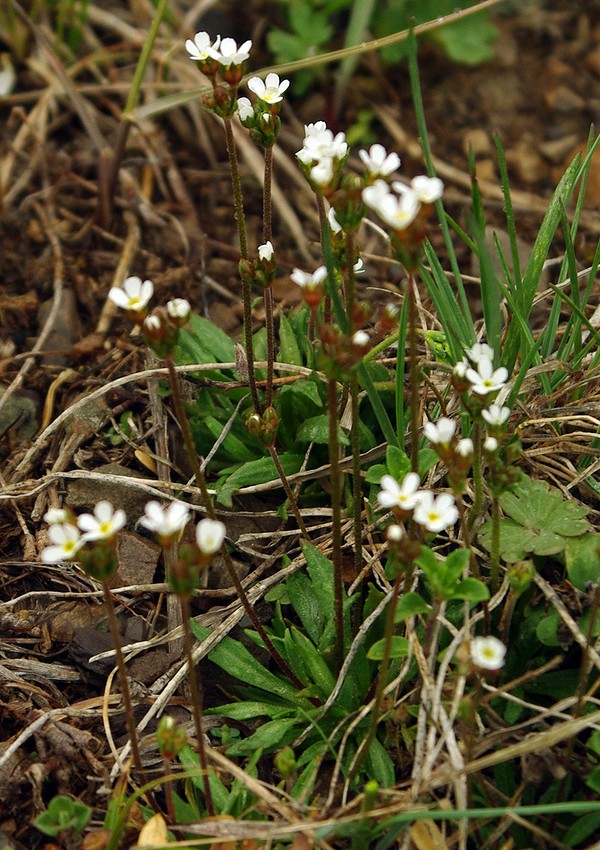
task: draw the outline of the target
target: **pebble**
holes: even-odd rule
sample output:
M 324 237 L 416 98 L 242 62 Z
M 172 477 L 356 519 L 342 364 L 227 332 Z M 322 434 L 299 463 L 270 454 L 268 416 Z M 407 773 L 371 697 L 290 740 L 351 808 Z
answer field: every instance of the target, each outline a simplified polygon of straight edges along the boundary
M 552 109 L 558 112 L 565 113 L 580 111 L 585 108 L 585 100 L 575 92 L 567 86 L 563 84 L 551 89 L 547 91 L 544 97 L 546 104 Z

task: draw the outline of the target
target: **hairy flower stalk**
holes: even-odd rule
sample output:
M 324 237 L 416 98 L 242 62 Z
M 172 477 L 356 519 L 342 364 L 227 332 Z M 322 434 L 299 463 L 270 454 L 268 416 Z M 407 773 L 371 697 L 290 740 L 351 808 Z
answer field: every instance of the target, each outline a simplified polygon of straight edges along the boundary
M 328 395 L 329 445 L 329 455 L 331 470 L 330 478 L 332 513 L 332 547 L 334 614 L 336 642 L 334 654 L 336 669 L 339 673 L 343 662 L 344 644 L 344 622 L 343 599 L 344 590 L 342 569 L 341 544 L 341 473 L 339 463 L 338 419 L 337 392 L 337 381 L 331 376 L 327 383 Z

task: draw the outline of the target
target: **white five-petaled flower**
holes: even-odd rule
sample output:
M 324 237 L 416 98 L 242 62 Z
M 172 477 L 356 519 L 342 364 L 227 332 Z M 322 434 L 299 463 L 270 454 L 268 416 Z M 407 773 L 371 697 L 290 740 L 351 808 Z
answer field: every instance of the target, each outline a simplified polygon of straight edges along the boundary
M 474 344 L 469 348 L 465 350 L 465 353 L 471 362 L 478 364 L 481 359 L 485 358 L 493 361 L 494 357 L 494 349 L 486 343 L 478 343 L 480 342 Z
M 420 207 L 420 202 L 416 192 L 400 183 L 402 190 L 400 194 L 391 193 L 384 181 L 376 181 L 374 185 L 364 188 L 362 195 L 364 203 L 373 209 L 385 223 L 395 230 L 404 230 L 410 226 L 418 214 Z M 384 183 L 385 189 L 379 184 Z
M 477 364 L 477 370 L 470 368 L 466 370 L 466 378 L 471 384 L 472 391 L 479 395 L 486 395 L 491 392 L 495 392 L 503 387 L 508 377 L 508 371 L 504 366 L 494 370 L 492 361 L 486 357 L 481 357 Z
M 145 505 L 145 514 L 140 520 L 141 525 L 161 538 L 165 539 L 178 539 L 190 518 L 189 508 L 182 502 L 172 501 L 165 510 L 159 502 L 152 500 Z
M 327 279 L 327 268 L 324 266 L 320 266 L 311 274 L 303 271 L 298 268 L 294 269 L 290 276 L 291 280 L 302 288 L 306 288 L 311 289 L 319 286 Z
M 499 670 L 504 664 L 506 653 L 506 647 L 499 639 L 493 636 L 479 636 L 471 639 L 470 644 L 470 655 L 472 663 L 480 669 L 494 671 Z
M 256 76 L 248 80 L 247 86 L 263 103 L 274 104 L 282 101 L 284 92 L 289 88 L 290 81 L 285 79 L 281 81 L 278 74 L 270 72 L 264 81 L 260 77 Z
M 456 421 L 442 416 L 436 423 L 428 422 L 424 425 L 423 430 L 425 436 L 433 445 L 438 444 L 445 445 L 449 444 L 454 436 L 456 428 Z
M 169 301 L 166 306 L 167 312 L 170 317 L 176 320 L 182 321 L 187 319 L 190 315 L 191 309 L 189 302 L 185 299 L 181 298 L 176 298 Z
M 391 475 L 387 474 L 382 477 L 380 482 L 381 490 L 377 497 L 377 507 L 385 509 L 396 507 L 406 511 L 412 510 L 417 504 L 420 498 L 420 491 L 418 490 L 420 483 L 420 479 L 417 473 L 409 472 L 404 478 L 401 484 Z
M 332 131 L 328 129 L 324 121 L 319 121 L 305 126 L 305 135 L 302 149 L 296 153 L 296 157 L 307 166 L 319 162 L 323 158 L 335 160 L 343 159 L 347 155 L 348 147 L 344 132 L 339 132 L 334 136 Z
M 115 510 L 112 504 L 106 500 L 101 500 L 95 505 L 93 514 L 86 513 L 79 516 L 77 522 L 80 530 L 84 532 L 83 539 L 85 541 L 105 540 L 114 537 L 117 532 L 126 524 L 126 515 L 124 510 L 120 509 Z
M 138 276 L 133 276 L 126 279 L 121 287 L 112 287 L 108 294 L 109 299 L 115 304 L 122 309 L 134 312 L 139 312 L 145 309 L 152 297 L 154 289 L 153 284 L 150 280 L 142 281 Z
M 198 524 L 196 528 L 196 542 L 201 553 L 205 555 L 211 555 L 217 553 L 222 547 L 225 536 L 226 530 L 225 526 L 222 522 L 208 518 L 204 518 Z
M 507 420 L 510 414 L 510 408 L 506 406 L 502 406 L 494 403 L 488 408 L 481 411 L 481 415 L 488 425 L 497 427 L 503 425 Z
M 372 175 L 381 175 L 385 177 L 389 176 L 400 167 L 400 157 L 394 152 L 388 154 L 385 148 L 380 144 L 373 144 L 369 150 L 360 150 L 359 155 L 367 170 Z
M 228 67 L 232 65 L 240 65 L 249 58 L 249 52 L 252 46 L 252 40 L 246 41 L 238 47 L 236 41 L 232 38 L 223 38 L 220 43 L 216 57 L 219 64 Z
M 453 375 L 457 378 L 463 380 L 466 376 L 466 371 L 470 368 L 469 364 L 467 360 L 463 358 L 462 360 L 456 363 L 453 369 Z
M 274 253 L 274 249 L 271 241 L 267 241 L 267 242 L 259 246 L 258 247 L 258 256 L 260 260 L 268 262 L 273 259 Z
M 239 118 L 242 123 L 249 120 L 253 118 L 254 114 L 254 109 L 252 104 L 249 98 L 245 97 L 240 97 L 237 101 L 237 109 Z
M 418 496 L 417 502 L 413 516 L 414 520 L 431 532 L 437 533 L 455 524 L 459 515 L 454 498 L 451 494 L 443 493 L 435 497 L 431 491 L 421 491 Z
M 411 188 L 416 194 L 421 203 L 433 203 L 439 199 L 443 193 L 443 183 L 438 177 L 429 177 L 425 175 L 421 175 L 411 179 Z
M 204 61 L 208 59 L 217 59 L 219 55 L 220 36 L 217 36 L 213 43 L 208 32 L 199 32 L 195 34 L 194 39 L 186 39 L 185 46 L 190 59 L 197 61 Z
M 42 562 L 52 564 L 72 560 L 83 543 L 79 529 L 73 525 L 68 523 L 50 525 L 48 532 L 49 539 L 53 545 L 44 548 L 41 554 Z

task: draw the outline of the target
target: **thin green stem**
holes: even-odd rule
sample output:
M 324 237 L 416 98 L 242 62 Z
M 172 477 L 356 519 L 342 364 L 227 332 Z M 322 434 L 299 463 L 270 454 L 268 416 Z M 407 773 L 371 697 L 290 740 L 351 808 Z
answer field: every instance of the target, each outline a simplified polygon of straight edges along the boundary
M 301 514 L 294 494 L 288 480 L 275 446 L 271 445 L 268 447 L 272 459 L 286 493 L 289 505 L 293 513 L 299 528 L 304 538 L 309 542 L 310 538 L 307 529 Z
M 476 421 L 473 426 L 473 442 L 474 448 L 472 472 L 473 478 L 474 496 L 468 523 L 469 530 L 472 530 L 475 522 L 481 510 L 483 502 L 483 486 L 482 463 L 482 443 L 481 424 Z
M 247 260 L 249 256 L 247 235 L 242 190 L 237 153 L 233 132 L 232 120 L 226 116 L 223 120 L 229 162 L 234 204 L 234 215 L 237 225 L 241 259 Z M 256 384 L 252 330 L 252 296 L 250 284 L 242 279 L 242 286 L 244 317 L 244 337 L 247 362 L 249 385 L 254 411 L 261 414 L 261 407 Z
M 265 406 L 269 407 L 272 403 L 273 381 L 273 364 L 275 357 L 275 350 L 273 304 L 273 296 L 272 287 L 268 286 L 264 291 L 265 320 L 267 339 L 267 369 L 265 399 Z M 266 243 L 272 240 L 272 182 L 273 160 L 273 145 L 265 148 L 264 155 L 263 215 L 263 242 Z
M 357 374 L 353 374 L 350 381 L 350 393 L 352 420 L 351 427 L 352 473 L 353 507 L 353 525 L 355 542 L 354 551 L 354 563 L 356 576 L 360 571 L 362 564 L 362 492 L 360 450 L 359 393 L 359 383 Z M 355 321 L 354 312 L 356 296 L 356 282 L 353 261 L 355 250 L 355 243 L 353 231 L 346 231 L 346 254 L 348 258 L 348 266 L 345 293 L 345 305 L 348 324 L 348 336 L 351 340 L 355 330 Z
M 201 492 L 207 515 L 212 519 L 216 519 L 214 508 L 199 461 L 189 426 L 189 422 L 182 402 L 177 373 L 172 358 L 166 360 L 169 374 L 169 378 L 176 415 L 181 428 L 185 447 L 193 469 L 197 484 Z M 227 548 L 224 544 L 221 553 L 234 589 L 254 627 L 262 639 L 265 646 L 284 674 L 301 690 L 304 686 L 286 663 L 274 646 L 258 617 L 240 581 Z
M 416 289 L 416 282 L 412 272 L 407 272 L 408 323 L 410 384 L 411 402 L 410 406 L 411 424 L 411 471 L 418 473 L 418 456 L 420 421 L 420 403 L 421 399 L 418 357 L 418 343 Z
M 332 510 L 332 551 L 334 595 L 334 616 L 336 639 L 335 653 L 336 669 L 340 671 L 343 660 L 344 642 L 343 584 L 341 549 L 341 478 L 339 462 L 338 421 L 337 396 L 337 382 L 331 377 L 328 381 L 329 452 L 331 472 L 330 479 Z
M 208 764 L 202 724 L 202 688 L 199 674 L 193 660 L 192 645 L 192 636 L 189 623 L 191 614 L 190 610 L 189 597 L 185 595 L 180 595 L 179 599 L 181 607 L 183 628 L 184 648 L 188 665 L 188 671 L 193 713 L 197 742 L 197 748 L 202 774 L 207 811 L 210 817 L 215 817 L 215 810 L 211 792 L 208 771 Z
M 498 590 L 499 584 L 500 556 L 500 509 L 498 497 L 494 494 L 492 497 L 491 512 L 492 529 L 491 544 L 491 593 L 493 594 Z
M 103 579 L 102 586 L 109 627 L 115 652 L 115 658 L 119 679 L 131 749 L 133 762 L 142 782 L 146 782 L 145 772 L 143 768 L 139 751 L 135 721 L 127 675 L 122 648 L 121 639 L 110 588 L 107 581 Z
M 375 736 L 380 719 L 381 709 L 389 667 L 393 638 L 395 630 L 395 613 L 398 601 L 401 581 L 404 573 L 400 570 L 395 579 L 386 613 L 383 654 L 378 673 L 376 686 L 371 713 L 371 721 L 367 734 L 361 743 L 352 764 L 349 777 L 350 781 L 356 776 L 360 767 L 367 755 L 371 744 Z

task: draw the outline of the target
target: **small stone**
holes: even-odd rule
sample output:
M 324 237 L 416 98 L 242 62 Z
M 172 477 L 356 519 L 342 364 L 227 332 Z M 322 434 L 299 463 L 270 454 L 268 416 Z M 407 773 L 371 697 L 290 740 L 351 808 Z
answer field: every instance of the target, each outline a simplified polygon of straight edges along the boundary
M 530 141 L 523 139 L 513 147 L 506 151 L 506 159 L 507 163 L 517 178 L 523 182 L 529 184 L 536 184 L 542 179 L 546 170 L 542 159 L 533 145 Z
M 496 176 L 495 162 L 490 157 L 476 161 L 475 166 L 476 177 L 481 182 L 489 182 L 495 180 Z
M 588 53 L 584 62 L 585 67 L 596 76 L 600 77 L 600 45 L 599 45 Z
M 124 479 L 132 477 L 153 479 L 142 471 L 129 469 L 118 463 L 110 463 L 99 466 L 92 471 L 97 474 L 92 478 L 76 479 L 68 483 L 66 501 L 74 509 L 84 509 L 91 510 L 96 503 L 102 499 L 107 499 L 114 507 L 124 509 L 130 522 L 134 522 L 144 513 L 145 503 L 151 499 L 147 493 L 139 490 L 137 486 L 130 485 L 124 480 L 122 485 L 114 480 L 102 480 L 102 475 L 118 476 Z
M 135 533 L 123 529 L 117 536 L 117 549 L 118 569 L 108 582 L 111 587 L 116 587 L 152 584 L 162 549 L 155 543 Z
M 585 101 L 581 96 L 565 85 L 559 85 L 546 92 L 545 97 L 546 104 L 552 109 L 561 113 L 567 113 L 581 111 L 585 108 Z
M 552 140 L 550 140 L 539 145 L 539 151 L 546 159 L 555 164 L 562 162 L 567 154 L 573 149 L 577 142 L 577 138 L 576 134 L 571 134 Z

